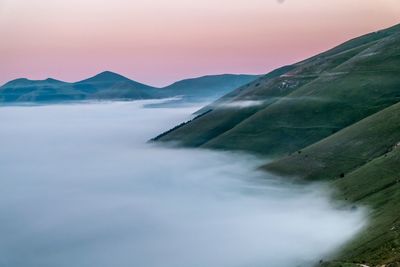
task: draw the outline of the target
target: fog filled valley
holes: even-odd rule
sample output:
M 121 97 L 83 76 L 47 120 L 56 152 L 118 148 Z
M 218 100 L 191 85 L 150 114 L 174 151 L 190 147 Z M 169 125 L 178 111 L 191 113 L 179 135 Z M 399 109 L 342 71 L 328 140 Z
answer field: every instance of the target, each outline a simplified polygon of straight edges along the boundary
M 130 102 L 105 102 L 39 106 L 4 106 L 0 108 L 0 119 L 2 126 L 0 133 L 0 210 L 2 217 L 0 224 L 0 266 L 72 266 L 93 267 L 105 266 L 180 267 L 309 266 L 333 252 L 360 231 L 365 224 L 364 208 L 353 209 L 332 203 L 329 190 L 322 184 L 300 185 L 291 184 L 283 179 L 257 170 L 262 162 L 253 156 L 196 149 L 173 148 L 146 143 L 149 139 L 182 122 L 190 119 L 199 106 L 167 108 L 147 107 L 145 105 L 161 103 L 162 99 Z

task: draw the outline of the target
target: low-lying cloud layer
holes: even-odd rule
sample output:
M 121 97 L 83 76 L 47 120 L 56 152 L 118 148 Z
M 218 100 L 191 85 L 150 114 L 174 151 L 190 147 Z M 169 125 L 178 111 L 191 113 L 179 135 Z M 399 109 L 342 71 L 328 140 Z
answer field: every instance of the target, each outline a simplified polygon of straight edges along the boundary
M 263 100 L 242 100 L 227 102 L 218 103 L 215 107 L 218 108 L 237 109 L 241 109 L 255 107 L 262 106 L 269 103 L 279 101 L 283 102 L 284 101 L 288 103 L 302 102 L 306 101 L 313 102 L 327 102 L 336 101 L 338 100 L 328 99 L 329 98 L 315 97 L 309 96 L 303 97 L 270 97 Z
M 134 102 L 28 107 L 0 107 L 0 119 L 2 126 L 0 133 L 0 215 L 0 266 L 83 267 L 132 267 L 218 267 L 266 266 L 283 267 L 296 266 L 319 259 L 343 243 L 362 227 L 362 211 L 336 210 L 329 204 L 328 199 L 314 187 L 298 187 L 280 182 L 273 177 L 268 177 L 254 170 L 259 162 L 251 157 L 206 151 L 163 148 L 146 144 L 146 140 L 188 118 L 197 108 L 141 108 L 146 102 Z
M 219 104 L 218 107 L 221 108 L 237 108 L 241 109 L 242 108 L 246 108 L 260 106 L 264 104 L 264 101 L 252 100 L 246 100 L 242 101 L 235 101 L 224 103 Z

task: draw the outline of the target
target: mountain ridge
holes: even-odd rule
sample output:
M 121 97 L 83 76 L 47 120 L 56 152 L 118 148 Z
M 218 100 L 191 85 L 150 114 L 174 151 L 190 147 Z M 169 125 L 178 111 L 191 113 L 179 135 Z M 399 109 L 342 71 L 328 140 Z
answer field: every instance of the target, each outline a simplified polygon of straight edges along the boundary
M 361 232 L 333 255 L 328 255 L 314 266 L 333 267 L 346 267 L 369 266 L 394 267 L 400 266 L 400 176 L 400 23 L 388 29 L 368 34 L 351 40 L 330 50 L 290 66 L 279 69 L 233 91 L 200 110 L 200 116 L 157 137 L 155 141 L 166 142 L 173 141 L 181 146 L 228 150 L 239 150 L 252 153 L 268 159 L 260 169 L 297 182 L 322 182 L 334 190 L 334 199 L 339 201 L 341 207 L 349 205 L 351 209 L 368 208 L 368 224 Z M 245 101 L 253 105 L 237 105 Z
M 21 102 L 51 102 L 89 100 L 110 100 L 125 99 L 129 100 L 142 99 L 154 99 L 172 97 L 180 95 L 187 101 L 198 101 L 213 100 L 243 84 L 247 83 L 258 77 L 257 75 L 238 75 L 234 74 L 210 75 L 187 79 L 179 81 L 164 87 L 154 87 L 130 79 L 117 73 L 109 71 L 104 71 L 91 77 L 75 82 L 65 82 L 50 78 L 43 80 L 32 80 L 24 78 L 15 79 L 6 83 L 0 87 L 0 103 Z
M 238 149 L 269 156 L 278 157 L 288 152 L 292 152 L 328 136 L 332 133 L 397 102 L 400 98 L 397 88 L 400 80 L 397 76 L 400 60 L 397 55 L 400 51 L 397 45 L 400 41 L 400 27 L 396 26 L 389 29 L 389 34 L 384 30 L 374 34 L 354 39 L 360 46 L 344 43 L 350 49 L 343 51 L 343 44 L 319 55 L 295 64 L 278 75 L 272 76 L 266 75 L 232 92 L 207 107 L 213 111 L 199 119 L 192 122 L 163 137 L 162 141 L 179 141 L 185 146 L 200 146 L 208 148 L 227 149 Z M 261 105 L 238 109 L 226 109 L 227 104 L 231 105 L 243 101 L 261 101 Z M 281 137 L 285 137 L 285 146 L 275 140 L 283 141 Z M 252 138 L 252 142 L 244 142 L 247 138 Z M 376 34 L 382 38 L 375 38 Z M 235 118 L 245 116 L 239 120 Z M 388 59 L 383 62 L 382 58 Z

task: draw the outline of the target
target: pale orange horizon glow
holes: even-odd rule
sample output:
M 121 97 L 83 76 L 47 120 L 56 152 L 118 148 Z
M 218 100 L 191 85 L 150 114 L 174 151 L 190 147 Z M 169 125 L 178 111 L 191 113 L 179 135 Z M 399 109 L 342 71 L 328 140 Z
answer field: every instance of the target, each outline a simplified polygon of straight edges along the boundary
M 164 85 L 183 78 L 220 73 L 265 73 L 277 67 L 298 61 L 330 48 L 348 39 L 400 23 L 400 0 L 287 0 L 280 4 L 277 0 L 114 0 L 0 0 L 0 84 L 15 78 L 25 77 L 33 79 L 55 78 L 68 81 L 76 81 L 106 70 L 114 71 L 136 80 L 153 85 Z

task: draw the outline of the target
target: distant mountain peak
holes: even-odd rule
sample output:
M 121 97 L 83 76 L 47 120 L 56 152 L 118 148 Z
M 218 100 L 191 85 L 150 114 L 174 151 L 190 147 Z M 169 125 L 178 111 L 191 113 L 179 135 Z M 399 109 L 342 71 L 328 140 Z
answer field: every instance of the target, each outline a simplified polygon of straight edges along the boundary
M 86 81 L 118 81 L 125 80 L 123 81 L 129 80 L 131 80 L 126 77 L 121 75 L 114 72 L 108 71 L 104 71 L 90 78 L 85 80 Z
M 54 83 L 60 83 L 61 81 L 56 79 L 50 78 L 48 78 L 44 80 L 45 82 Z

